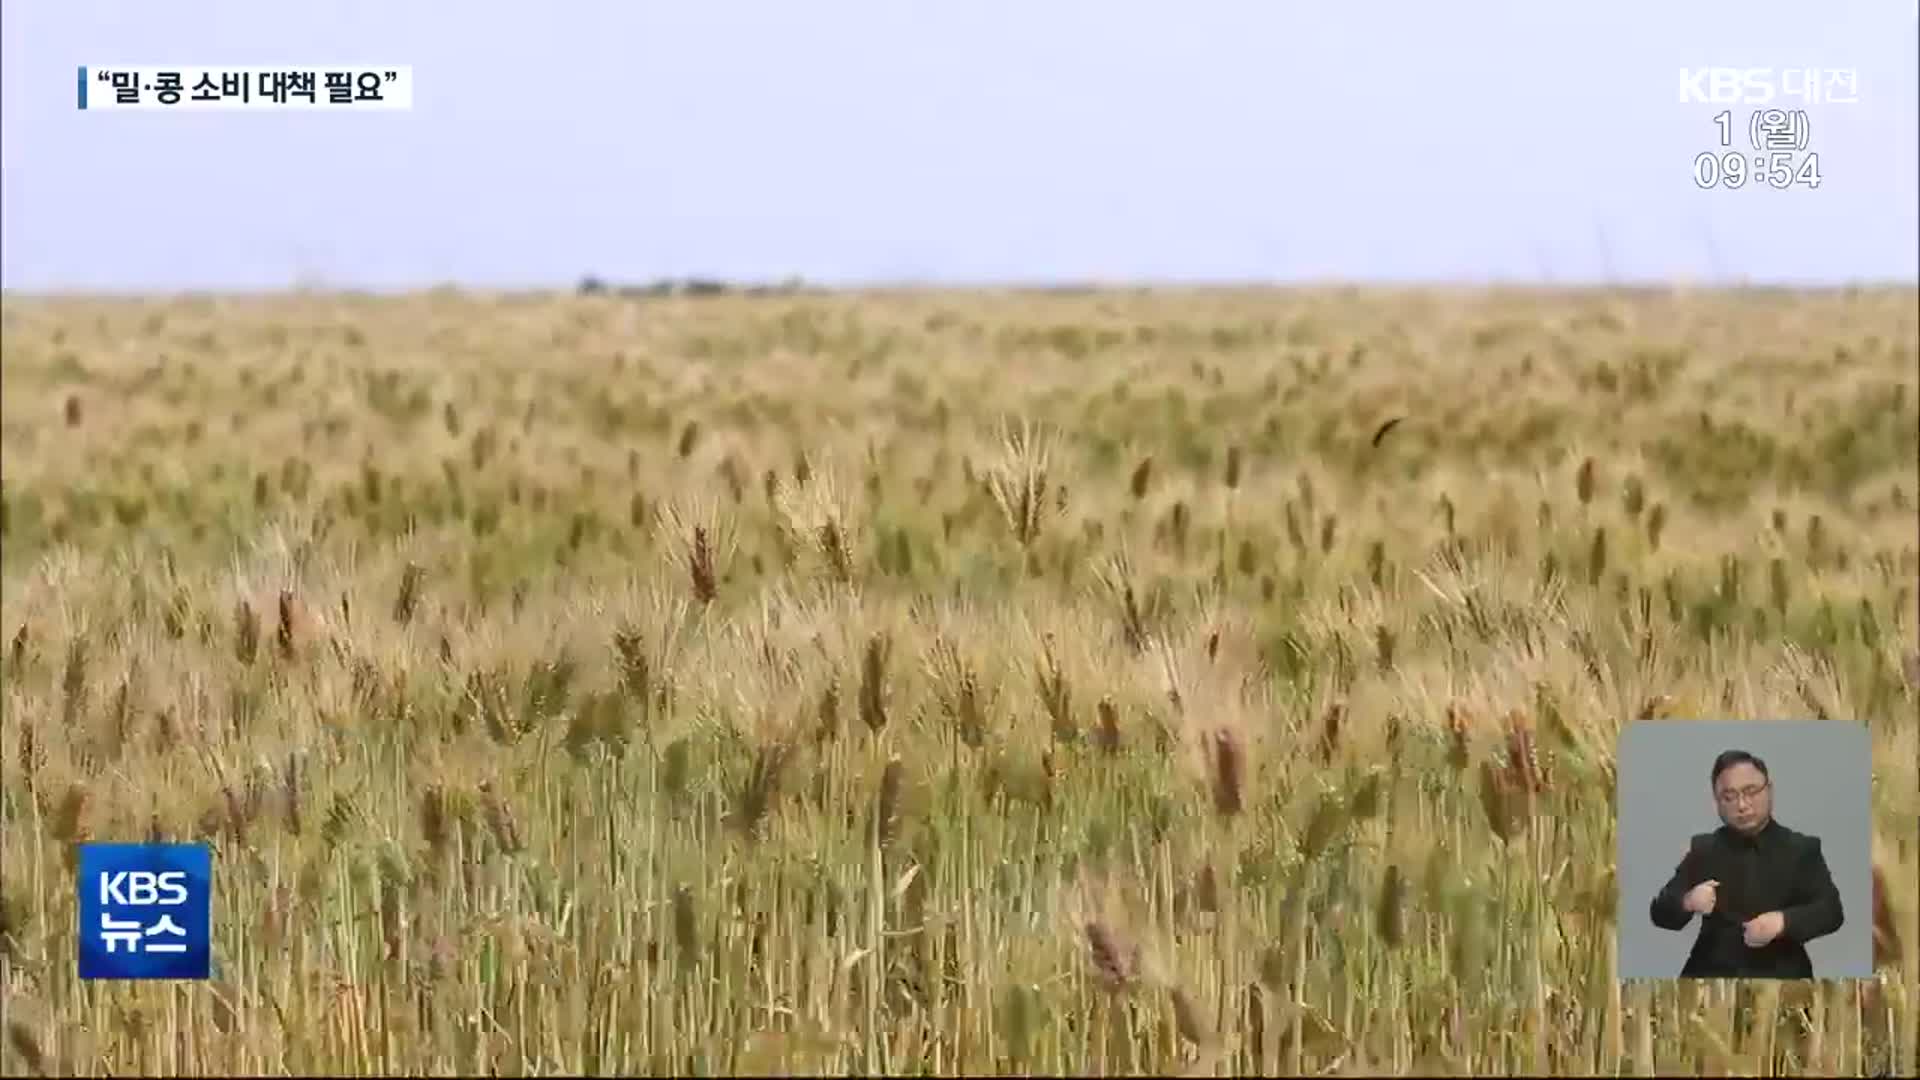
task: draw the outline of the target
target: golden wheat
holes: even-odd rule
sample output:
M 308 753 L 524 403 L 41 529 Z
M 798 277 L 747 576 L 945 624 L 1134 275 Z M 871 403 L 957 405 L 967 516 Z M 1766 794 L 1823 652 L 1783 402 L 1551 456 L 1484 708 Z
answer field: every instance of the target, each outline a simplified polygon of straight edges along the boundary
M 1914 1073 L 1920 793 L 1916 304 L 1912 289 L 1821 294 L 1218 292 L 1099 294 L 84 299 L 4 301 L 0 653 L 0 997 L 9 1070 L 73 1075 L 227 1073 L 1447 1073 Z M 1622 986 L 1612 976 L 1614 926 L 1645 901 L 1614 894 L 1615 740 L 1629 722 L 1732 715 L 1867 723 L 1874 743 L 1874 980 L 1763 992 Z M 202 985 L 81 985 L 74 976 L 72 862 L 80 840 L 203 839 L 216 846 L 216 978 Z

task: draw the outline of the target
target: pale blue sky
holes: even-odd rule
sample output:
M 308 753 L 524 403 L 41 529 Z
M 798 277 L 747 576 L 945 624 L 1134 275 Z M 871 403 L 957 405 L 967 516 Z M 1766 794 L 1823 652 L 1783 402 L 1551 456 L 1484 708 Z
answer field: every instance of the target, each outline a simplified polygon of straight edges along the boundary
M 1914 0 L 1394 0 L 1085 0 L 809 0 L 805 2 L 492 0 L 269 2 L 258 0 L 5 0 L 3 59 L 3 282 L 9 290 L 279 287 L 298 281 L 365 288 L 568 285 L 589 271 L 618 281 L 688 275 L 819 280 L 1592 279 L 1914 280 L 1920 277 Z M 1854 68 L 1861 103 L 1813 107 L 1810 120 L 1826 183 L 1816 191 L 1699 191 L 1689 176 L 1694 155 L 1715 145 L 1711 105 L 1678 103 L 1680 66 Z M 78 112 L 74 68 L 115 64 L 412 64 L 415 110 L 389 114 Z

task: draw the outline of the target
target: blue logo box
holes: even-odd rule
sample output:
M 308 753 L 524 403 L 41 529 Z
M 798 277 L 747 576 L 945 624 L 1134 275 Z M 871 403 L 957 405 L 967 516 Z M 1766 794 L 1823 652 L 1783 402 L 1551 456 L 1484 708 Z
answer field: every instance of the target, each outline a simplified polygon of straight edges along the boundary
M 210 969 L 211 846 L 204 844 L 89 843 L 79 845 L 77 888 L 78 912 L 78 972 L 81 979 L 209 979 Z

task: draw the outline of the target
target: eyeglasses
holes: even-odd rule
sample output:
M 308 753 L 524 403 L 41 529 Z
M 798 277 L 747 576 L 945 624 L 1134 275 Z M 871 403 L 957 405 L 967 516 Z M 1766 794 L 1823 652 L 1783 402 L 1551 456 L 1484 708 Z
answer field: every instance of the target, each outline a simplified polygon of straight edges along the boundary
M 1732 789 L 1721 792 L 1717 797 L 1721 803 L 1729 806 L 1756 800 L 1767 791 L 1769 784 L 1762 784 L 1741 789 Z

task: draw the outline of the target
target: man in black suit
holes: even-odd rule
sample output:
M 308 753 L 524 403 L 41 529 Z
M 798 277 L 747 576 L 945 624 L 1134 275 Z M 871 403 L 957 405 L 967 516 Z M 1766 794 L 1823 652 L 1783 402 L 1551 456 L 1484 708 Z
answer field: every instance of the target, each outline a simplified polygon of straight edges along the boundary
M 1681 931 L 1696 913 L 1703 917 L 1699 934 L 1680 974 L 1684 978 L 1814 978 L 1805 943 L 1839 930 L 1844 920 L 1840 895 L 1832 880 L 1817 837 L 1797 832 L 1773 820 L 1770 778 L 1765 763 L 1746 751 L 1728 750 L 1714 761 L 1710 784 L 1723 827 L 1693 836 L 1688 850 L 1669 882 L 1654 898 L 1649 908 L 1653 924 L 1665 930 Z

